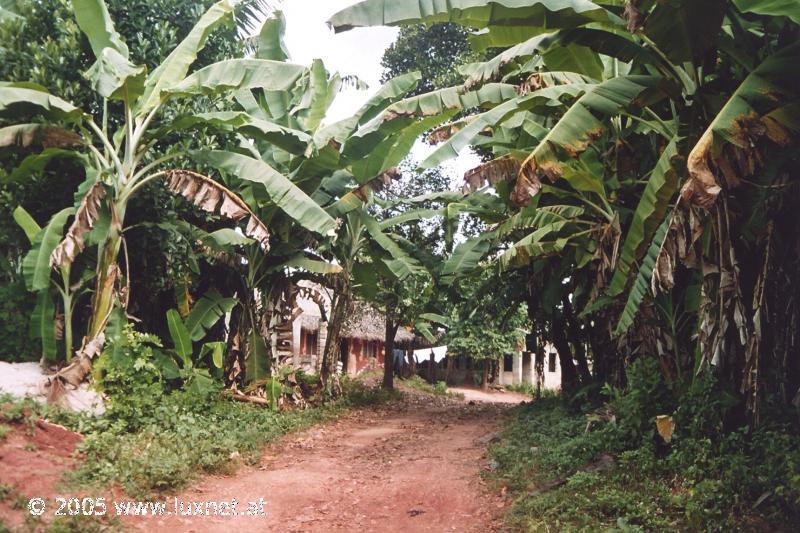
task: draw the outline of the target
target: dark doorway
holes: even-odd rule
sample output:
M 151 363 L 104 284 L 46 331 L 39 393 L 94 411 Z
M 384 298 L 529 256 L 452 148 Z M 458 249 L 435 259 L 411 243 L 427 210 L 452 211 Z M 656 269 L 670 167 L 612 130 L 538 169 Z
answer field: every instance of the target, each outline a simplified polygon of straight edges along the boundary
M 349 344 L 346 338 L 340 341 L 340 354 L 339 359 L 342 364 L 342 373 L 347 375 L 348 371 L 349 351 Z

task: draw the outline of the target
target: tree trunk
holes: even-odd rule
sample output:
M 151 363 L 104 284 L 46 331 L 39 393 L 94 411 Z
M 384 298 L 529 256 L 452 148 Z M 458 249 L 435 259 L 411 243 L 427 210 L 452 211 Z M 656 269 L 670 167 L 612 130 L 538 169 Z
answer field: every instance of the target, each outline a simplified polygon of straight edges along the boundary
M 544 346 L 544 342 L 537 342 L 536 348 L 535 352 L 531 353 L 532 361 L 534 368 L 536 392 L 536 399 L 541 398 L 542 390 L 544 386 L 545 359 Z
M 229 325 L 228 338 L 226 344 L 225 358 L 223 368 L 225 379 L 225 385 L 229 386 L 236 382 L 239 385 L 244 385 L 244 378 L 243 369 L 245 368 L 244 353 L 242 349 L 240 332 L 244 311 L 242 305 L 238 305 L 232 310 Z
M 566 337 L 566 325 L 561 317 L 553 318 L 552 329 L 552 339 L 557 351 L 561 370 L 561 388 L 565 393 L 570 394 L 576 392 L 580 385 L 576 368 L 573 362 L 573 358 L 571 349 Z
M 320 370 L 320 377 L 323 384 L 327 389 L 331 377 L 335 372 L 335 366 L 340 356 L 340 338 L 349 305 L 349 284 L 345 283 L 343 288 L 336 296 L 330 319 L 322 362 Z
M 451 355 L 447 355 L 447 363 L 445 376 L 444 380 L 448 386 L 452 384 L 451 379 L 454 363 L 454 359 Z
M 384 351 L 384 372 L 382 385 L 384 389 L 393 390 L 394 363 L 394 341 L 398 326 L 396 316 L 396 303 L 388 298 L 386 305 Z
M 591 374 L 589 370 L 585 347 L 580 329 L 573 312 L 569 299 L 565 297 L 562 302 L 564 308 L 565 320 L 568 330 L 570 339 L 574 349 L 574 358 L 577 363 L 577 368 L 579 372 L 582 384 L 589 384 L 591 381 Z
M 483 360 L 483 368 L 482 375 L 481 390 L 485 392 L 488 391 L 488 383 L 489 373 L 491 361 L 488 358 Z

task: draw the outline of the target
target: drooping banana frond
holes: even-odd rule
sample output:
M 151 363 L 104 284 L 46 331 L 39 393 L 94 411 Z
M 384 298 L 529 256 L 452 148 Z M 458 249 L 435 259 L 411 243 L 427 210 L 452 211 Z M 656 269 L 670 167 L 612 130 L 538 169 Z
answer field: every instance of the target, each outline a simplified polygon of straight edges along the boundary
M 800 105 L 796 102 L 800 94 L 800 86 L 794 73 L 794 66 L 800 53 L 800 43 L 795 43 L 769 57 L 745 79 L 711 123 L 690 153 L 687 161 L 690 179 L 681 190 L 681 198 L 685 203 L 707 209 L 714 204 L 721 190 L 720 178 L 731 188 L 738 186 L 741 180 L 753 174 L 763 163 L 762 144 L 765 140 L 780 146 L 786 146 L 797 140 L 800 121 Z
M 168 188 L 174 193 L 182 196 L 195 205 L 208 212 L 221 215 L 237 221 L 249 216 L 246 226 L 245 234 L 261 243 L 267 252 L 269 248 L 269 232 L 266 226 L 238 196 L 225 187 L 208 177 L 186 170 L 173 170 L 166 173 L 168 180 Z
M 665 240 L 670 223 L 668 218 L 658 228 L 640 268 L 630 292 L 621 316 L 615 330 L 615 335 L 623 335 L 633 323 L 639 308 L 645 297 L 651 288 L 651 279 L 653 275 L 657 260 Z
M 296 296 L 302 297 L 312 301 L 318 306 L 320 312 L 321 322 L 328 322 L 326 308 L 329 304 L 328 300 L 325 297 L 319 290 L 313 287 L 305 286 L 297 286 L 297 292 Z
M 462 276 L 476 269 L 481 261 L 491 249 L 491 238 L 492 234 L 486 233 L 467 240 L 457 245 L 450 256 L 442 266 L 440 273 L 441 277 L 441 281 L 445 286 L 453 283 L 457 277 Z
M 37 124 L 19 124 L 0 129 L 0 148 L 10 147 L 27 148 L 34 146 L 40 146 L 44 148 L 74 148 L 82 145 L 82 139 L 80 135 L 65 129 Z
M 627 63 L 639 57 L 651 57 L 648 51 L 628 37 L 598 29 L 577 28 L 537 35 L 505 51 L 486 62 L 471 66 L 469 76 L 465 83 L 466 87 L 473 88 L 487 82 L 498 80 L 510 65 L 523 63 L 535 56 L 541 56 L 544 65 L 551 71 L 563 70 L 565 75 L 569 75 L 586 80 L 590 78 L 599 79 L 602 75 L 602 66 L 598 54 L 614 57 Z
M 347 31 L 355 27 L 401 25 L 407 23 L 434 23 L 451 22 L 471 28 L 484 28 L 488 26 L 525 25 L 532 27 L 544 27 L 557 28 L 574 27 L 593 22 L 619 22 L 619 18 L 602 7 L 587 0 L 488 0 L 480 2 L 473 0 L 450 0 L 446 2 L 435 0 L 405 1 L 380 0 L 365 0 L 335 14 L 328 23 L 337 32 Z
M 61 120 L 79 121 L 83 116 L 83 111 L 66 101 L 50 94 L 43 87 L 33 84 L 0 82 L 0 115 L 31 114 L 40 113 L 49 118 Z
M 501 181 L 510 181 L 513 177 L 517 175 L 520 169 L 520 164 L 516 159 L 506 156 L 483 164 L 465 173 L 464 178 L 465 183 L 462 192 L 467 193 L 472 193 L 484 187 L 488 184 L 494 185 Z
M 633 105 L 641 94 L 648 89 L 656 86 L 660 78 L 655 76 L 621 76 L 593 86 L 572 105 L 523 163 L 511 199 L 518 205 L 527 205 L 541 188 L 541 179 L 545 177 L 553 182 L 565 176 L 565 163 L 576 158 L 587 149 L 591 142 L 602 134 L 606 127 L 597 116 L 604 117 L 611 116 Z
M 92 229 L 100 214 L 100 210 L 107 193 L 103 182 L 95 182 L 85 195 L 76 213 L 75 218 L 65 237 L 52 253 L 50 257 L 50 266 L 56 269 L 72 263 L 77 255 L 85 248 L 85 238 Z
M 624 289 L 632 266 L 642 255 L 647 241 L 655 232 L 664 219 L 670 202 L 678 187 L 678 176 L 674 166 L 673 160 L 677 155 L 677 144 L 673 141 L 665 148 L 654 169 L 641 196 L 622 248 L 615 272 L 608 290 L 609 296 L 618 296 Z
M 564 205 L 551 205 L 539 207 L 530 206 L 522 210 L 501 223 L 495 228 L 498 237 L 505 237 L 518 230 L 542 227 L 549 224 L 576 219 L 584 214 L 584 208 L 578 206 Z
M 345 194 L 331 206 L 326 210 L 334 216 L 340 217 L 370 202 L 372 197 L 372 193 L 382 190 L 393 182 L 402 178 L 402 174 L 399 168 L 391 168 L 364 184 Z

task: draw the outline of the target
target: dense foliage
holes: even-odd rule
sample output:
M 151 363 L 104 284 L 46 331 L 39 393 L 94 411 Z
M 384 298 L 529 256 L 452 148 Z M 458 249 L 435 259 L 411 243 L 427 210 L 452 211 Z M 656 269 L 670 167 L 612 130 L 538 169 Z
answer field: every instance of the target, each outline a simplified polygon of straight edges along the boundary
M 94 61 L 88 39 L 82 34 L 72 15 L 72 5 L 66 0 L 19 1 L 18 18 L 0 23 L 0 80 L 12 82 L 33 82 L 85 109 L 100 110 L 103 104 L 84 75 Z M 29 330 L 27 323 L 36 301 L 35 294 L 24 295 L 20 287 L 22 258 L 28 246 L 24 233 L 12 217 L 13 207 L 22 205 L 40 225 L 61 209 L 74 203 L 74 191 L 85 178 L 85 168 L 72 158 L 58 157 L 58 150 L 49 151 L 54 156 L 35 159 L 24 175 L 7 176 L 21 160 L 21 156 L 33 155 L 33 150 L 0 149 L 0 196 L 10 209 L 0 211 L 0 253 L 5 259 L 0 266 L 0 276 L 17 276 L 6 302 L 14 301 L 20 312 L 0 322 L 0 333 L 17 340 L 0 344 L 0 360 L 39 359 L 43 352 L 32 339 L 18 333 Z M 159 188 L 149 188 L 133 204 L 131 211 L 132 229 L 127 236 L 130 247 L 147 252 L 132 254 L 130 267 L 133 271 L 130 312 L 143 320 L 147 330 L 165 333 L 164 312 L 175 305 L 175 286 L 192 273 L 191 247 L 169 230 L 192 210 Z M 124 39 L 141 43 L 132 53 L 136 60 L 153 69 L 162 61 L 173 47 L 189 33 L 194 22 L 211 1 L 168 0 L 163 2 L 108 2 L 109 13 L 120 18 L 118 30 Z M 203 66 L 244 51 L 245 43 L 237 37 L 238 27 L 232 25 L 210 36 L 210 45 L 199 54 L 196 64 Z M 257 2 L 245 2 L 240 8 L 240 25 L 245 26 L 259 7 Z M 123 108 L 111 102 L 108 121 L 116 124 L 123 120 Z M 87 319 L 82 305 L 76 308 L 75 328 L 79 329 Z M 168 22 L 163 17 L 163 13 L 175 13 L 178 17 Z M 206 102 L 196 102 L 198 112 L 209 106 Z M 9 124 L 8 118 L 0 118 L 0 125 Z
M 767 530 L 797 521 L 800 510 L 800 487 L 797 472 L 800 450 L 792 427 L 784 421 L 774 421 L 751 432 L 745 425 L 728 432 L 723 424 L 736 400 L 714 379 L 699 380 L 681 399 L 675 416 L 676 426 L 670 445 L 661 440 L 652 421 L 655 416 L 675 409 L 675 402 L 652 364 L 645 359 L 632 366 L 628 391 L 607 390 L 608 404 L 600 410 L 570 408 L 562 398 L 542 399 L 517 409 L 501 443 L 492 450 L 497 469 L 489 477 L 508 487 L 516 500 L 508 516 L 510 528 L 537 532 L 555 529 L 596 531 L 598 526 L 633 531 L 692 530 L 715 531 Z
M 562 489 L 539 478 L 540 492 L 522 496 L 518 508 L 521 526 L 542 527 L 547 519 L 578 528 L 598 521 L 622 529 L 740 527 L 752 508 L 767 522 L 797 519 L 800 284 L 798 155 L 800 82 L 794 68 L 800 49 L 800 10 L 795 3 L 763 0 L 466 0 L 432 1 L 366 0 L 333 16 L 335 30 L 385 24 L 405 26 L 384 59 L 386 82 L 355 114 L 337 122 L 325 120 L 345 80 L 318 60 L 307 66 L 288 63 L 280 12 L 261 21 L 266 2 L 122 2 L 41 0 L 3 3 L 0 18 L 0 199 L 11 208 L 0 214 L 1 343 L 28 310 L 41 354 L 62 367 L 49 383 L 51 396 L 93 374 L 110 398 L 110 412 L 87 442 L 86 479 L 119 482 L 133 492 L 172 488 L 196 468 L 219 469 L 231 453 L 252 453 L 260 439 L 313 415 L 281 415 L 215 401 L 216 392 L 250 395 L 278 410 L 278 398 L 295 392 L 286 344 L 301 294 L 317 302 L 329 330 L 317 369 L 327 392 L 336 394 L 341 331 L 357 297 L 369 301 L 386 313 L 385 349 L 391 353 L 397 328 L 409 327 L 432 343 L 445 339 L 454 353 L 488 361 L 513 351 L 526 331 L 539 361 L 548 342 L 558 350 L 564 405 L 546 404 L 523 410 L 497 457 L 507 480 L 550 472 L 564 477 Z M 466 174 L 462 190 L 451 191 L 436 167 L 471 146 L 486 162 Z M 408 152 L 422 136 L 439 147 L 417 169 L 408 168 Z M 6 359 L 30 359 L 31 343 L 11 338 L 2 348 Z M 676 427 L 674 439 L 655 434 L 659 424 Z M 654 507 L 638 505 L 633 490 L 650 495 Z M 131 452 L 148 446 L 160 452 L 140 458 Z M 392 368 L 385 366 L 384 387 L 393 386 Z M 597 498 L 600 485 L 615 489 Z
M 522 527 L 586 527 L 599 521 L 621 529 L 748 527 L 748 523 L 721 516 L 729 507 L 746 516 L 752 506 L 781 523 L 796 517 L 796 496 L 777 496 L 796 484 L 794 448 L 764 447 L 766 438 L 788 443 L 799 432 L 795 408 L 800 390 L 796 328 L 800 318 L 797 293 L 798 240 L 793 217 L 798 205 L 797 145 L 799 84 L 791 65 L 800 50 L 800 11 L 795 4 L 745 0 L 589 2 L 493 0 L 414 4 L 395 0 L 366 0 L 335 15 L 330 22 L 339 31 L 370 25 L 409 26 L 449 23 L 464 27 L 475 52 L 499 49 L 490 59 L 464 66 L 456 86 L 431 91 L 401 108 L 407 113 L 442 119 L 427 139 L 440 145 L 421 167 L 432 168 L 472 146 L 492 155 L 491 160 L 465 175 L 464 196 L 451 201 L 486 224 L 481 233 L 456 247 L 437 273 L 440 313 L 459 302 L 461 279 L 483 279 L 487 286 L 509 286 L 508 304 L 526 302 L 537 356 L 548 342 L 558 349 L 564 400 L 590 410 L 604 400 L 617 423 L 584 434 L 585 420 L 543 407 L 517 425 L 505 468 L 517 461 L 544 474 L 553 468 L 565 475 L 612 452 L 623 465 L 612 474 L 595 471 L 576 473 L 561 490 L 523 497 Z M 656 422 L 677 425 L 678 438 L 671 445 L 654 442 Z M 746 467 L 759 471 L 757 479 L 742 477 Z M 597 498 L 601 487 L 611 487 L 609 498 Z
M 452 252 L 460 268 L 445 273 L 456 278 L 487 269 L 516 286 L 517 300 L 525 300 L 539 347 L 551 342 L 559 352 L 563 388 L 571 394 L 587 387 L 596 393 L 604 383 L 625 386 L 627 365 L 641 357 L 654 357 L 678 397 L 698 374 L 712 373 L 739 391 L 738 410 L 756 426 L 761 420 L 761 406 L 775 399 L 789 406 L 800 385 L 793 354 L 797 353 L 794 331 L 800 309 L 782 288 L 797 287 L 797 234 L 790 219 L 798 203 L 796 165 L 798 83 L 790 64 L 797 53 L 800 15 L 794 5 L 720 0 L 708 2 L 653 1 L 584 3 L 495 0 L 427 5 L 425 9 L 401 1 L 367 0 L 336 14 L 330 22 L 339 31 L 361 26 L 452 23 L 475 32 L 468 38 L 474 50 L 502 49 L 494 58 L 463 67 L 461 84 L 407 100 L 402 118 L 438 116 L 440 126 L 427 137 L 440 146 L 421 166 L 431 169 L 471 145 L 492 151 L 493 159 L 465 176 L 466 197 L 455 200 L 490 226 Z

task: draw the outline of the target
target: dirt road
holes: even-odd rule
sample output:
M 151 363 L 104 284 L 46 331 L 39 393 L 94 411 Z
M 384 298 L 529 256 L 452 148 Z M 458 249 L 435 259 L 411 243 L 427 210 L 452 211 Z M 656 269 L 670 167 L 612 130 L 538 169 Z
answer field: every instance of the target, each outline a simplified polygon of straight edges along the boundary
M 481 470 L 487 467 L 486 447 L 497 431 L 499 418 L 511 403 L 525 400 L 523 396 L 504 393 L 486 395 L 470 393 L 470 399 L 456 400 L 448 398 L 413 395 L 404 403 L 355 411 L 332 423 L 287 437 L 266 450 L 260 465 L 239 470 L 234 476 L 209 477 L 177 496 L 179 502 L 229 501 L 236 497 L 239 512 L 247 509 L 247 502 L 264 500 L 265 517 L 182 516 L 130 518 L 126 525 L 149 531 L 156 530 L 204 532 L 211 531 L 414 531 L 496 531 L 506 502 L 486 490 L 480 476 Z

